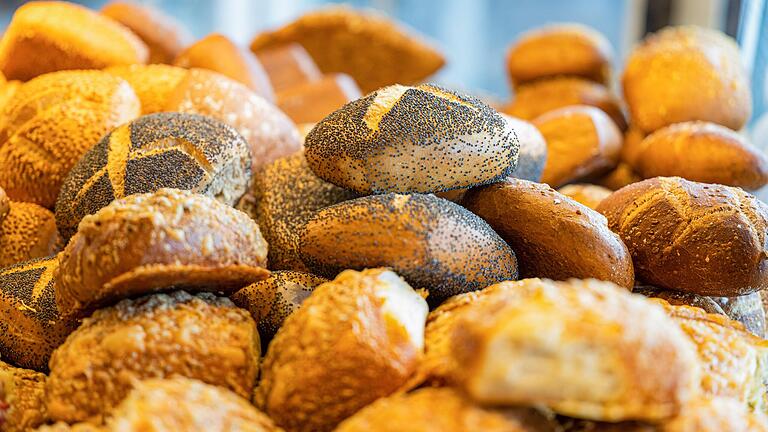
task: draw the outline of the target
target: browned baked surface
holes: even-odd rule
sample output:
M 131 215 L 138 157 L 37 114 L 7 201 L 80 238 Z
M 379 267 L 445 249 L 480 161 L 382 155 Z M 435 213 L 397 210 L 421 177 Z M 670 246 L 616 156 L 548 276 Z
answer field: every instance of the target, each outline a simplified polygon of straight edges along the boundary
M 615 192 L 601 203 L 597 209 L 607 217 L 610 228 L 620 235 L 632 254 L 636 275 L 639 280 L 659 287 L 716 296 L 734 296 L 748 294 L 768 286 L 768 263 L 765 249 L 766 227 L 768 223 L 768 207 L 753 196 L 737 188 L 692 182 L 676 177 L 658 177 L 630 185 Z
M 620 189 L 633 183 L 641 181 L 642 179 L 638 174 L 633 171 L 630 165 L 624 162 L 619 162 L 615 169 L 614 169 L 603 176 L 594 180 L 594 183 L 613 191 Z M 625 141 L 623 148 L 627 147 L 627 141 Z
M 0 221 L 0 268 L 37 258 L 47 257 L 58 251 L 60 238 L 57 229 L 54 216 L 52 212 L 35 204 L 20 202 L 11 202 L 9 212 L 5 218 Z
M 643 141 L 648 134 L 644 132 L 634 125 L 630 125 L 624 134 L 624 140 L 621 152 L 621 159 L 622 163 L 628 164 L 630 167 L 636 163 L 637 158 L 639 151 L 642 147 L 641 145 Z
M 308 13 L 279 29 L 262 33 L 256 36 L 249 47 L 255 52 L 294 42 L 301 43 L 324 73 L 342 72 L 350 74 L 366 93 L 391 84 L 414 84 L 422 81 L 442 67 L 445 61 L 441 53 L 420 37 L 380 14 L 372 11 L 359 12 L 347 7 L 330 7 Z
M 678 417 L 666 423 L 660 428 L 660 432 L 721 432 L 725 431 L 740 432 L 768 432 L 768 419 L 762 413 L 750 411 L 737 401 L 729 398 L 700 398 L 687 405 Z
M 547 148 L 547 144 L 543 136 L 535 126 L 527 121 L 523 120 L 504 114 L 501 115 L 514 129 L 520 143 L 517 165 L 511 173 L 511 177 L 538 182 L 541 178 L 548 154 Z
M 764 339 L 766 333 L 765 312 L 761 297 L 760 292 L 756 292 L 748 295 L 733 297 L 713 297 L 712 299 L 721 306 L 725 314 L 730 318 L 743 324 L 745 328 L 753 334 Z
M 612 191 L 602 186 L 590 184 L 569 184 L 558 189 L 558 192 L 574 200 L 575 201 L 592 209 L 596 209 L 600 202 L 612 193 Z
M 30 370 L 17 368 L 0 361 L 0 386 L 5 396 L 5 400 L 9 405 L 3 420 L 0 420 L 0 431 L 7 432 L 21 432 L 30 430 L 44 423 L 47 419 L 47 413 L 44 401 L 44 389 L 46 377 L 44 374 Z
M 110 19 L 79 5 L 61 1 L 41 1 L 28 3 L 17 9 L 0 42 L 0 69 L 8 79 L 28 80 L 42 74 L 69 69 L 100 69 L 111 65 L 141 63 L 146 62 L 148 55 L 147 47 L 138 37 L 125 27 Z
M 0 224 L 8 214 L 10 210 L 10 201 L 7 195 L 4 190 L 0 186 Z
M 134 90 L 140 101 L 142 114 L 150 114 L 164 111 L 166 103 L 176 88 L 187 75 L 187 71 L 182 68 L 161 64 L 152 64 L 150 65 L 139 65 L 117 66 L 106 68 L 104 71 L 126 80 Z
M 662 289 L 648 285 L 636 284 L 633 290 L 633 293 L 641 294 L 647 297 L 661 299 L 672 305 L 681 306 L 690 306 L 699 308 L 709 313 L 716 314 L 727 315 L 719 303 L 715 301 L 713 297 L 709 297 L 687 292 Z
M 196 379 L 230 389 L 242 397 L 249 397 L 258 372 L 259 340 L 254 321 L 247 312 L 234 306 L 229 300 L 204 293 L 193 296 L 181 291 L 168 294 L 158 294 L 133 300 L 125 300 L 110 308 L 99 310 L 68 337 L 67 341 L 54 352 L 50 362 L 51 373 L 46 384 L 46 401 L 51 419 L 70 422 L 101 418 L 127 396 L 137 380 L 152 378 L 164 378 L 176 375 Z
M 297 43 L 288 43 L 271 48 L 259 49 L 255 53 L 268 76 L 273 88 L 276 93 L 280 92 L 294 86 L 318 80 L 322 77 L 322 74 L 304 47 Z
M 296 85 L 285 89 L 277 94 L 277 106 L 297 124 L 310 123 L 317 123 L 334 111 L 340 108 L 345 104 L 361 97 L 361 92 L 357 85 L 349 75 L 338 73 L 326 75 L 321 79 Z

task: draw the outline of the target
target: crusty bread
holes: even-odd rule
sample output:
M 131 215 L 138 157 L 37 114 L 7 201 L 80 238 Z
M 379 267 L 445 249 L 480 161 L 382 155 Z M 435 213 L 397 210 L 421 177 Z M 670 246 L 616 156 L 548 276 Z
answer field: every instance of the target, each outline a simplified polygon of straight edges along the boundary
M 187 71 L 182 68 L 161 64 L 152 64 L 150 65 L 139 65 L 117 66 L 106 68 L 106 72 L 126 80 L 134 90 L 140 101 L 142 114 L 150 114 L 164 111 L 168 100 L 176 88 L 187 75 Z
M 386 396 L 398 389 L 415 370 L 423 348 L 424 323 L 428 310 L 426 303 L 414 290 L 394 273 L 385 269 L 370 269 L 362 272 L 344 271 L 333 281 L 320 285 L 298 310 L 287 318 L 270 345 L 263 362 L 261 380 L 255 394 L 256 406 L 265 411 L 279 426 L 292 431 L 330 431 L 341 421 L 380 397 Z
M 57 276 L 57 302 L 66 313 L 81 317 L 96 308 L 124 298 L 176 287 L 230 294 L 251 283 L 269 277 L 266 269 L 267 245 L 260 233 L 258 226 L 247 215 L 211 198 L 185 191 L 170 189 L 160 189 L 155 193 L 131 195 L 116 201 L 83 219 L 77 231 L 61 254 Z
M 348 201 L 319 210 L 306 225 L 301 237 L 300 248 L 301 259 L 313 273 L 331 278 L 344 269 L 362 269 L 374 267 L 389 267 L 405 278 L 412 286 L 429 290 L 429 304 L 436 305 L 451 296 L 464 292 L 477 290 L 497 282 L 516 279 L 518 272 L 517 260 L 513 251 L 486 222 L 462 207 L 451 202 L 431 195 L 414 194 L 410 195 L 387 194 L 369 196 Z
M 731 398 L 716 397 L 718 398 L 700 398 L 686 405 L 680 415 L 665 424 L 660 428 L 660 432 L 764 432 L 768 432 L 768 419 L 764 414 L 750 410 L 738 401 Z
M 0 225 L 8 214 L 10 210 L 10 201 L 7 195 L 4 190 L 0 186 Z
M 598 210 L 606 216 L 612 230 L 621 236 L 631 253 L 638 279 L 658 287 L 715 296 L 735 296 L 748 294 L 768 287 L 768 261 L 765 250 L 768 222 L 768 207 L 753 196 L 738 188 L 692 182 L 676 177 L 658 177 L 630 185 L 615 192 L 601 203 Z
M 563 195 L 546 185 L 517 179 L 508 179 L 499 183 L 470 190 L 464 197 L 463 204 L 466 208 L 484 219 L 513 249 L 519 261 L 521 278 L 541 277 L 557 280 L 565 280 L 571 278 L 590 278 L 612 282 L 631 290 L 634 280 L 632 260 L 628 250 L 619 237 L 609 229 L 606 219 L 599 213 Z
M 663 300 L 672 305 L 679 306 L 690 306 L 699 308 L 708 313 L 715 314 L 726 315 L 719 303 L 715 301 L 713 297 L 703 296 L 698 294 L 680 291 L 669 290 L 641 284 L 637 284 L 632 292 L 652 298 L 658 298 Z
M 112 307 L 100 310 L 82 323 L 52 355 L 50 362 L 50 374 L 46 386 L 46 402 L 51 419 L 70 423 L 90 419 L 99 419 L 106 414 L 126 396 L 137 382 L 143 379 L 181 376 L 228 388 L 242 397 L 249 397 L 258 374 L 259 341 L 255 323 L 247 312 L 236 307 L 227 299 L 204 293 L 193 296 L 181 290 L 168 294 L 157 294 L 132 300 L 125 300 Z
M 251 177 L 251 157 L 248 144 L 233 128 L 212 118 L 192 114 L 170 113 L 159 113 L 141 117 L 112 131 L 86 153 L 72 169 L 63 184 L 56 206 L 56 223 L 65 241 L 74 235 L 82 218 L 99 210 L 115 200 L 132 194 L 153 192 L 161 188 L 172 188 L 186 190 L 208 196 L 230 206 L 234 206 L 249 186 Z
M 5 402 L 9 405 L 5 416 L 0 415 L 0 430 L 4 432 L 24 432 L 34 429 L 47 421 L 47 412 L 44 400 L 44 388 L 46 375 L 28 369 L 17 368 L 0 361 L 0 393 L 5 393 Z
M 270 102 L 274 101 L 275 95 L 266 73 L 253 53 L 240 47 L 222 34 L 214 33 L 199 40 L 186 48 L 175 57 L 173 65 L 185 68 L 202 68 L 217 72 L 245 85 L 257 94 Z
M 634 183 L 641 181 L 642 179 L 638 174 L 634 172 L 630 165 L 624 162 L 619 162 L 615 169 L 600 177 L 594 180 L 594 183 L 598 185 L 614 191 Z M 623 148 L 627 145 L 625 140 Z
M 30 260 L 49 256 L 57 252 L 60 246 L 60 238 L 53 213 L 46 209 L 35 204 L 19 202 L 10 202 L 10 211 L 5 219 L 0 222 L 0 268 Z
M 592 209 L 596 209 L 600 202 L 613 192 L 609 189 L 598 185 L 588 184 L 570 184 L 558 189 L 558 192 L 574 200 L 575 201 Z
M 100 71 L 62 71 L 41 76 L 23 84 L 3 107 L 0 116 L 0 184 L 12 200 L 32 202 L 51 209 L 54 205 L 62 182 L 69 171 L 86 151 L 111 129 L 138 116 L 140 109 L 139 100 L 126 81 Z
M 17 9 L 0 42 L 0 69 L 8 79 L 29 80 L 41 74 L 70 69 L 99 69 L 114 65 L 124 64 L 145 63 L 148 57 L 148 48 L 138 37 L 125 27 L 111 19 L 78 5 L 62 1 L 40 1 L 27 3 Z
M 396 85 L 384 88 L 346 105 L 319 122 L 307 136 L 305 141 L 306 157 L 312 170 L 320 177 L 337 185 L 366 194 L 384 192 L 435 192 L 489 183 L 507 176 L 514 170 L 518 158 L 519 142 L 512 124 L 483 102 L 470 96 L 453 92 L 431 84 L 425 84 L 415 87 Z
M 336 73 L 326 75 L 321 79 L 296 85 L 281 91 L 277 96 L 277 106 L 297 124 L 312 123 L 317 123 L 331 113 L 340 108 L 345 104 L 361 97 L 360 89 L 351 77 L 345 74 Z
M 527 121 L 512 117 L 508 115 L 502 114 L 502 116 L 514 129 L 520 144 L 518 155 L 518 161 L 516 166 L 510 175 L 512 177 L 536 182 L 540 181 L 547 158 L 547 144 L 543 136 L 535 126 Z
M 140 4 L 128 1 L 112 1 L 101 9 L 101 13 L 125 26 L 138 36 L 147 45 L 149 52 L 148 63 L 170 63 L 188 42 L 191 37 L 184 27 L 172 17 L 146 4 Z
M 574 76 L 581 77 L 605 84 L 609 83 L 612 55 L 612 49 L 607 39 L 601 34 L 593 29 L 579 24 L 568 23 L 549 25 L 526 32 L 510 47 L 507 56 L 507 68 L 511 83 L 515 86 L 542 78 L 557 76 Z
M 275 92 L 278 93 L 291 87 L 321 79 L 322 74 L 312 59 L 303 46 L 297 43 L 290 43 L 270 48 L 260 49 L 255 52 L 258 59 L 261 63 L 269 78 Z
M 294 42 L 301 44 L 309 53 L 323 73 L 343 72 L 351 75 L 366 93 L 388 85 L 399 83 L 407 85 L 421 82 L 442 67 L 445 61 L 441 53 L 420 37 L 380 14 L 372 11 L 361 12 L 347 7 L 329 7 L 308 13 L 279 29 L 258 34 L 249 47 L 255 52 Z
M 759 291 L 748 295 L 733 297 L 713 297 L 713 300 L 721 306 L 725 314 L 730 318 L 743 324 L 746 330 L 759 337 L 764 338 L 766 333 L 765 322 L 766 317 Z
M 542 176 L 542 182 L 556 188 L 568 183 L 604 174 L 614 168 L 618 163 L 622 140 L 620 132 L 613 121 L 602 111 L 593 107 L 577 105 L 551 111 L 535 119 L 533 123 L 541 132 L 547 143 L 548 155 Z
M 687 401 L 698 393 L 700 367 L 695 347 L 673 320 L 666 316 L 662 308 L 613 284 L 591 280 L 572 280 L 563 282 L 530 279 L 508 283 L 515 285 L 508 295 L 495 297 L 497 301 L 473 308 L 461 317 L 454 329 L 451 354 L 462 367 L 459 372 L 462 386 L 479 403 L 545 406 L 559 413 L 586 419 L 609 421 L 636 420 L 658 421 L 675 415 Z
M 648 37 L 630 54 L 622 79 L 624 95 L 631 114 L 633 124 L 647 133 L 675 123 L 698 120 L 717 123 L 738 131 L 747 121 L 751 112 L 751 97 L 748 78 L 739 58 L 738 48 L 733 40 L 716 30 L 694 27 L 674 27 L 665 29 Z

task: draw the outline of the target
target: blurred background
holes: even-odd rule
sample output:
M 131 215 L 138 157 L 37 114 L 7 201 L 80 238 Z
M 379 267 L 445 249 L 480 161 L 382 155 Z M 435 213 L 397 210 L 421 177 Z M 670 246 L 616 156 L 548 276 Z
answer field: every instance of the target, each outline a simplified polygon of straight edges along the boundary
M 613 44 L 616 56 L 615 71 L 621 71 L 624 60 L 635 43 L 647 33 L 668 25 L 693 24 L 720 29 L 738 40 L 742 48 L 743 61 L 751 73 L 753 86 L 754 108 L 750 131 L 755 143 L 762 148 L 768 147 L 768 13 L 765 0 L 519 0 L 355 0 L 340 2 L 321 0 L 134 0 L 162 9 L 186 25 L 193 35 L 201 37 L 211 32 L 220 32 L 245 46 L 259 30 L 280 26 L 307 11 L 332 3 L 345 3 L 355 7 L 376 9 L 406 24 L 432 39 L 445 53 L 449 63 L 433 80 L 445 85 L 502 101 L 509 98 L 510 88 L 505 76 L 504 59 L 507 47 L 524 31 L 552 22 L 577 22 L 591 26 L 603 33 Z M 0 25 L 7 25 L 15 8 L 25 2 L 18 0 L 2 0 L 0 8 Z M 76 0 L 75 2 L 94 8 L 101 8 L 108 0 Z

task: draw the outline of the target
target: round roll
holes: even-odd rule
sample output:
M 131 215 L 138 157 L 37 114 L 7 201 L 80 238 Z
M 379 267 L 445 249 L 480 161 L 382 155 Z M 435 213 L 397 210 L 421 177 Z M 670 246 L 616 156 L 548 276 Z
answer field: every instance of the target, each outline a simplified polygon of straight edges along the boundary
M 152 194 L 135 194 L 113 202 L 92 215 L 86 216 L 60 256 L 60 264 L 57 274 L 57 301 L 62 309 L 73 315 L 80 316 L 98 307 L 123 298 L 174 287 L 230 294 L 249 284 L 267 277 L 269 273 L 264 268 L 266 264 L 267 246 L 256 224 L 247 215 L 211 198 L 185 191 L 170 189 L 161 189 Z
M 464 197 L 463 206 L 484 219 L 510 246 L 515 252 L 519 261 L 520 276 L 524 278 L 540 277 L 558 280 L 591 278 L 611 282 L 631 290 L 634 282 L 634 275 L 631 255 L 619 237 L 609 229 L 606 219 L 599 213 L 559 193 L 546 185 L 515 179 L 508 179 L 502 182 L 469 191 Z
M 106 16 L 120 23 L 132 31 L 147 45 L 149 52 L 148 63 L 170 63 L 189 41 L 190 36 L 184 27 L 172 17 L 160 11 L 145 4 L 138 4 L 134 2 L 120 1 L 112 1 L 101 9 L 101 14 Z
M 176 113 L 159 113 L 141 117 L 112 131 L 86 153 L 72 169 L 64 182 L 56 204 L 56 222 L 63 237 L 68 240 L 77 230 L 77 226 L 84 216 L 92 214 L 116 200 L 132 194 L 153 192 L 163 188 L 187 190 L 213 198 L 229 206 L 234 206 L 249 186 L 251 175 L 251 157 L 248 144 L 233 128 L 212 118 L 197 115 Z
M 100 71 L 64 71 L 44 75 L 23 84 L 2 109 L 0 120 L 0 184 L 12 200 L 36 203 L 47 208 L 53 207 L 65 176 L 88 149 L 96 143 L 111 129 L 138 116 L 140 109 L 140 102 L 128 83 L 121 79 Z
M 50 256 L 59 250 L 61 238 L 57 229 L 54 214 L 50 211 L 33 203 L 11 202 L 9 212 L 6 218 L 0 221 L 0 268 L 8 266 L 33 259 Z
M 526 32 L 510 47 L 507 56 L 507 69 L 513 86 L 517 86 L 537 79 L 563 75 L 581 77 L 604 84 L 610 82 L 610 72 L 613 53 L 609 42 L 603 35 L 593 29 L 579 24 L 568 23 L 550 25 Z
M 609 189 L 598 185 L 588 184 L 569 184 L 559 189 L 558 192 L 591 209 L 596 209 L 600 202 L 613 192 Z
M 415 370 L 423 347 L 424 323 L 428 310 L 426 302 L 406 283 L 395 274 L 385 269 L 370 269 L 362 272 L 344 271 L 334 281 L 320 285 L 298 310 L 287 318 L 270 345 L 262 365 L 261 381 L 255 391 L 254 402 L 280 426 L 290 431 L 330 431 L 341 421 L 375 400 L 395 392 Z
M 503 114 L 506 121 L 511 124 L 515 131 L 520 143 L 517 165 L 509 176 L 513 177 L 536 182 L 540 181 L 547 158 L 547 144 L 544 138 L 537 128 L 530 123 L 526 121 Z
M 320 210 L 307 224 L 301 238 L 300 251 L 302 260 L 313 273 L 331 278 L 344 269 L 362 269 L 381 266 L 391 268 L 415 287 L 429 290 L 429 302 L 434 306 L 451 296 L 464 292 L 477 290 L 497 282 L 516 279 L 518 272 L 517 260 L 513 251 L 482 219 L 458 205 L 432 195 L 410 195 L 386 194 L 354 199 Z
M 197 379 L 207 383 L 230 389 L 241 397 L 249 398 L 259 369 L 259 339 L 254 321 L 247 312 L 236 307 L 227 299 L 204 293 L 193 296 L 181 290 L 170 294 L 160 294 L 122 301 L 113 307 L 100 310 L 81 324 L 53 354 L 50 361 L 50 374 L 46 386 L 46 401 L 51 419 L 70 423 L 101 418 L 127 396 L 136 382 L 143 379 L 179 376 Z
M 17 368 L 0 361 L 0 406 L 5 402 L 5 406 L 0 407 L 0 429 L 4 432 L 23 432 L 33 430 L 47 421 L 47 412 L 44 399 L 45 374 L 21 368 Z
M 618 190 L 601 202 L 598 210 L 607 217 L 610 228 L 621 236 L 632 255 L 637 279 L 658 287 L 715 296 L 738 296 L 764 289 L 768 284 L 768 262 L 765 251 L 768 222 L 768 207 L 753 196 L 738 188 L 692 182 L 676 177 L 660 177 L 642 181 Z
M 535 119 L 533 123 L 540 131 L 546 140 L 548 148 L 548 156 L 542 176 L 542 183 L 546 183 L 555 188 L 571 182 L 587 179 L 608 172 L 618 164 L 622 141 L 621 133 L 612 120 L 602 111 L 594 107 L 582 106 L 571 106 L 551 111 Z
M 0 42 L 0 69 L 8 79 L 29 80 L 41 74 L 70 69 L 99 69 L 109 66 L 123 64 L 145 63 L 148 57 L 148 47 L 133 33 L 125 27 L 108 18 L 79 5 L 62 1 L 41 1 L 27 3 L 17 9 Z
M 312 170 L 320 177 L 335 184 L 364 194 L 388 192 L 436 192 L 490 183 L 507 176 L 514 170 L 518 159 L 519 142 L 512 124 L 480 100 L 429 84 L 423 84 L 416 87 L 396 85 L 380 89 L 362 98 L 347 104 L 318 123 L 307 136 L 305 142 L 306 156 Z
M 192 69 L 176 88 L 167 101 L 163 111 L 183 112 L 209 116 L 228 124 L 236 129 L 249 143 L 252 156 L 252 166 L 254 170 L 279 158 L 292 154 L 301 149 L 301 139 L 295 126 L 286 115 L 242 84 L 215 72 L 202 69 Z
M 697 182 L 722 184 L 752 190 L 758 189 L 768 183 L 768 159 L 763 152 L 752 145 L 745 136 L 717 124 L 704 122 L 687 122 L 674 124 L 660 129 L 646 137 L 634 151 L 633 169 L 644 178 L 664 176 L 677 176 Z
M 7 195 L 4 190 L 0 186 L 0 225 L 8 214 L 10 210 L 10 201 Z
M 760 293 L 756 292 L 751 294 L 737 297 L 713 297 L 712 299 L 722 307 L 724 314 L 733 320 L 737 321 L 744 325 L 745 329 L 757 336 L 763 338 L 765 337 L 765 312 L 760 295 Z
M 126 80 L 134 90 L 140 101 L 142 114 L 150 114 L 164 111 L 168 100 L 176 88 L 187 75 L 187 70 L 173 66 L 161 64 L 152 64 L 150 65 L 139 65 L 117 66 L 106 68 L 104 71 Z
M 741 63 L 736 42 L 716 30 L 694 27 L 671 27 L 647 37 L 630 55 L 622 79 L 623 91 L 634 124 L 647 133 L 675 123 L 698 120 L 717 123 L 738 131 L 747 121 L 751 112 L 751 97 L 748 76 Z

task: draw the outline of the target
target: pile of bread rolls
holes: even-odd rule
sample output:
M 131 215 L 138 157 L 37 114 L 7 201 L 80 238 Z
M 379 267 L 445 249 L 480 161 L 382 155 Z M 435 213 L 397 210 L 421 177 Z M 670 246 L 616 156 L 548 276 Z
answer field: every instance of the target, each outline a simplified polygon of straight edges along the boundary
M 585 431 L 768 431 L 768 345 L 762 293 L 768 285 L 768 207 L 748 192 L 768 184 L 768 160 L 740 132 L 751 112 L 749 86 L 734 42 L 716 31 L 690 27 L 668 28 L 646 38 L 632 52 L 621 77 L 625 104 L 612 90 L 612 49 L 603 35 L 577 24 L 552 25 L 523 34 L 510 48 L 506 63 L 516 96 L 499 111 L 476 97 L 424 81 L 444 65 L 443 54 L 421 36 L 377 13 L 336 7 L 311 12 L 278 29 L 256 35 L 249 50 L 216 33 L 195 42 L 174 19 L 147 7 L 116 1 L 97 12 L 64 1 L 30 2 L 19 8 L 0 41 L 0 397 L 0 431 L 473 431 L 526 432 Z

